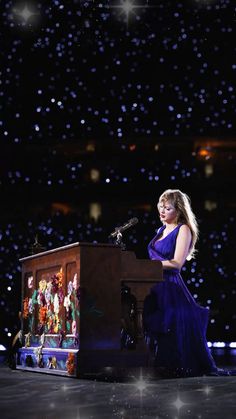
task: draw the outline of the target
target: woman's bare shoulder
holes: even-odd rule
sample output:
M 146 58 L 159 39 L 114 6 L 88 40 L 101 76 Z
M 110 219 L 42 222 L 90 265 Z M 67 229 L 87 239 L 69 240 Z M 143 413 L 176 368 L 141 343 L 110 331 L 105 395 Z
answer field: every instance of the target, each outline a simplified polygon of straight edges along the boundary
M 182 224 L 179 229 L 179 232 L 184 235 L 191 235 L 191 231 L 188 225 L 186 224 Z

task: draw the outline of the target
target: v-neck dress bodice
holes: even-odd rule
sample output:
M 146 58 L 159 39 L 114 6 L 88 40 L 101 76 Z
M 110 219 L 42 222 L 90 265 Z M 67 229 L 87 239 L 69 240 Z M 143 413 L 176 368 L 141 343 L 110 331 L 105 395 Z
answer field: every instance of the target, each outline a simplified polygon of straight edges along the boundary
M 164 225 L 158 229 L 157 233 L 153 239 L 151 241 L 148 246 L 148 250 L 150 259 L 159 260 L 169 260 L 173 259 L 175 250 L 176 239 L 180 228 L 182 224 L 179 224 L 169 233 L 164 237 L 162 237 L 162 235 L 166 227 L 165 225 Z

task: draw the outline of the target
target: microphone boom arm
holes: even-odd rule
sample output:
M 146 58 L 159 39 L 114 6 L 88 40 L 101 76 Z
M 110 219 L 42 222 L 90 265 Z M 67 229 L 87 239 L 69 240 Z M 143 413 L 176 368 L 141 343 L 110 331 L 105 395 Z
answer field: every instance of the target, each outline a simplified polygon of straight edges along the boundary
M 112 238 L 117 236 L 118 232 L 122 233 L 122 232 L 138 223 L 138 218 L 134 217 L 136 218 L 133 218 L 129 220 L 128 221 L 128 222 L 119 227 L 116 227 L 114 231 L 109 235 L 109 238 Z
M 122 232 L 138 223 L 138 218 L 135 217 L 135 218 L 130 219 L 128 222 L 119 227 L 116 227 L 114 231 L 109 235 L 109 238 L 116 238 L 115 244 L 121 246 L 122 250 L 125 250 L 125 245 L 122 241 Z

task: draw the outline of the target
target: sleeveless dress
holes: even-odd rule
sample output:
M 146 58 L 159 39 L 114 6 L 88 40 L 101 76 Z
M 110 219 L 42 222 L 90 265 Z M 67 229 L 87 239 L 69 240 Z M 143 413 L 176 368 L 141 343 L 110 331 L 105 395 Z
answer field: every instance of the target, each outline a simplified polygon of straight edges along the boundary
M 150 291 L 144 302 L 143 321 L 144 334 L 147 342 L 155 354 L 155 366 L 162 376 L 171 377 L 176 377 L 197 376 L 206 374 L 217 373 L 218 369 L 207 345 L 206 334 L 209 314 L 209 310 L 197 304 L 185 285 L 178 269 L 164 269 L 163 272 L 164 281 L 156 283 Z M 150 259 L 159 260 L 169 260 L 173 259 L 175 250 L 176 240 L 181 224 L 180 224 L 165 237 L 161 238 L 165 225 L 159 228 L 156 235 L 148 245 L 148 250 Z

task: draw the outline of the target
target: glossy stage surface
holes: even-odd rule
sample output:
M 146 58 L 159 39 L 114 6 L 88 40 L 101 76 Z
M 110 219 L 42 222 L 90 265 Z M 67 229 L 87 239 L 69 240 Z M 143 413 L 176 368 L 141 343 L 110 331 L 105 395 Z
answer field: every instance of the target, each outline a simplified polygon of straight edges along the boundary
M 177 419 L 212 419 L 221 418 L 236 419 L 236 376 L 229 377 L 225 376 L 211 377 L 207 376 L 194 378 L 174 379 L 162 379 L 153 377 L 151 370 L 145 372 L 139 369 L 131 371 L 126 378 L 112 376 L 112 371 L 104 371 L 103 376 L 92 377 L 84 379 L 69 378 L 10 369 L 4 362 L 0 367 L 0 406 L 1 418 L 6 419 L 24 418 L 37 419 L 56 419 L 60 418 L 71 419 L 109 419 L 113 418 L 136 419 L 162 419 L 166 418 Z

